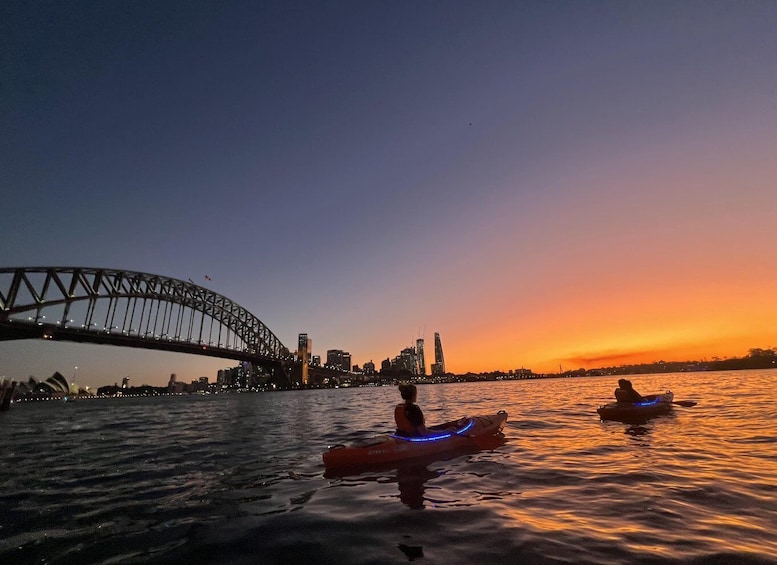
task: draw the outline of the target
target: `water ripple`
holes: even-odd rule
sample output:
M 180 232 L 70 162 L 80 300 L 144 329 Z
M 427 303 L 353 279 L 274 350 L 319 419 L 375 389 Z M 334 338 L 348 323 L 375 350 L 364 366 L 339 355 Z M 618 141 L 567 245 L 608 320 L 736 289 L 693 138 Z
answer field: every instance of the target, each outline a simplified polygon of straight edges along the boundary
M 594 409 L 612 396 L 611 378 L 561 379 L 420 387 L 419 399 L 430 422 L 504 409 L 510 414 L 503 444 L 485 451 L 332 477 L 325 475 L 320 454 L 328 445 L 353 442 L 389 430 L 397 392 L 390 387 L 255 395 L 108 400 L 87 402 L 24 404 L 0 415 L 6 441 L 0 456 L 0 561 L 12 563 L 297 563 L 401 563 L 409 561 L 456 563 L 535 563 L 660 564 L 777 563 L 777 457 L 773 397 L 777 371 L 634 376 L 632 380 L 640 391 L 674 390 L 677 399 L 692 398 L 700 404 L 636 425 L 599 421 Z

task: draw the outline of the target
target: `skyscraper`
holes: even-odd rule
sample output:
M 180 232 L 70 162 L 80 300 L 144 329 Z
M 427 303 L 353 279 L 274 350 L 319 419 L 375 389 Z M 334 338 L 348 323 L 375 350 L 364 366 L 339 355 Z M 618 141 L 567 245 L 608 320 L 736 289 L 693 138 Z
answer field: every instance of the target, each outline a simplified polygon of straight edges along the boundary
M 351 363 L 351 354 L 342 350 L 327 350 L 327 358 L 326 365 L 337 368 L 342 371 L 350 371 L 351 369 L 350 363 Z
M 416 374 L 420 376 L 426 375 L 425 363 L 424 350 L 424 339 L 420 338 L 416 340 Z
M 435 342 L 435 362 L 432 367 L 432 375 L 441 375 L 446 373 L 445 367 L 444 356 L 439 333 L 435 332 L 434 336 Z
M 417 367 L 416 350 L 412 347 L 407 347 L 400 352 L 399 356 L 395 358 L 394 367 L 399 370 L 403 370 L 412 375 L 416 375 Z
M 298 337 L 298 350 L 297 352 L 298 356 L 302 362 L 302 372 L 301 376 L 302 384 L 306 385 L 309 379 L 308 374 L 308 370 L 310 351 L 312 348 L 312 340 L 309 339 L 307 333 L 301 333 Z

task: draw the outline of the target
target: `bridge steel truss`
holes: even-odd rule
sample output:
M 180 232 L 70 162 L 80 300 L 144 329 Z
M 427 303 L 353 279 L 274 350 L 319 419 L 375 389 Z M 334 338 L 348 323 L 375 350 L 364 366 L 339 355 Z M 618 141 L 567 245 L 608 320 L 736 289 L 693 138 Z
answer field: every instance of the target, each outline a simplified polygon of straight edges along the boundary
M 0 340 L 36 338 L 86 342 L 172 351 L 233 359 L 276 368 L 291 360 L 289 351 L 261 320 L 231 300 L 196 284 L 169 277 L 133 271 L 76 267 L 15 267 L 0 269 Z

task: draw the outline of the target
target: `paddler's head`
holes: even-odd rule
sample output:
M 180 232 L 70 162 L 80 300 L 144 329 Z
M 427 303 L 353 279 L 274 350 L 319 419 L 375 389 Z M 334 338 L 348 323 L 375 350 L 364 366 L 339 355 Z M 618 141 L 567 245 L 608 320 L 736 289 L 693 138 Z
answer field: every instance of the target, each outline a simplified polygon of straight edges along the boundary
M 417 397 L 417 389 L 415 385 L 411 384 L 399 384 L 399 389 L 402 399 L 408 402 L 415 402 Z

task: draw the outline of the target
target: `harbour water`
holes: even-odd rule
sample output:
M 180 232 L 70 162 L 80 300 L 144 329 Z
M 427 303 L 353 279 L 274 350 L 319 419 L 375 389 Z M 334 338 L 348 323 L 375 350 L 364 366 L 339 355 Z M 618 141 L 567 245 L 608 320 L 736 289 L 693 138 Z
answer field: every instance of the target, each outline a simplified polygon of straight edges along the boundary
M 328 445 L 346 443 L 392 429 L 393 407 L 399 395 L 393 386 L 255 394 L 117 399 L 14 405 L 0 416 L 0 563 L 140 563 L 331 564 L 433 563 L 446 564 L 563 563 L 620 564 L 643 563 L 777 563 L 777 410 L 774 397 L 777 370 L 646 375 L 630 377 L 636 389 L 645 394 L 672 389 L 676 400 L 693 400 L 699 403 L 638 425 L 599 421 L 595 408 L 611 399 L 618 377 L 605 377 L 419 386 L 419 401 L 429 423 L 505 409 L 509 414 L 503 443 L 490 450 L 350 476 L 327 476 L 320 456 Z

